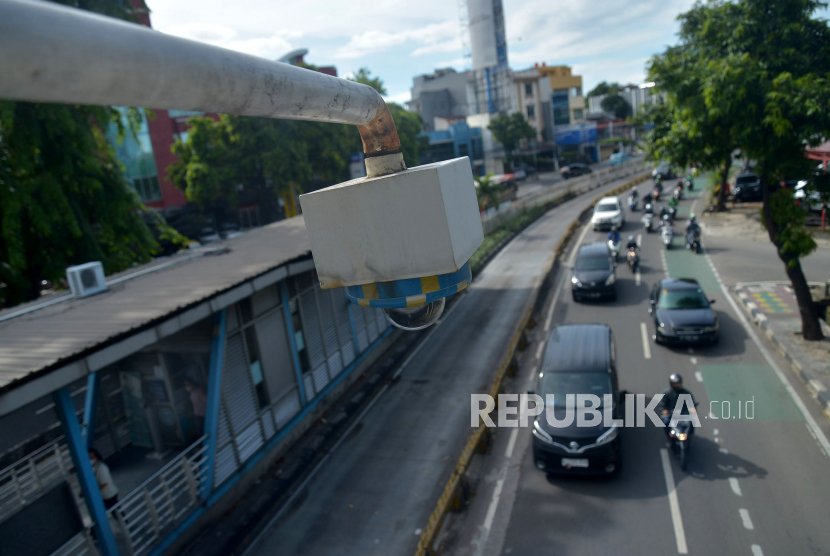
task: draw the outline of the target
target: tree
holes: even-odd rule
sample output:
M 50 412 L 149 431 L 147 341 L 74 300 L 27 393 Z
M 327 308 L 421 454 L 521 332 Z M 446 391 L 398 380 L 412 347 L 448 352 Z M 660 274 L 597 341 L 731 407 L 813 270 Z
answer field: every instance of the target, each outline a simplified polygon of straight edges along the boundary
M 496 140 L 500 142 L 504 147 L 506 152 L 505 161 L 511 163 L 513 158 L 513 154 L 517 148 L 521 139 L 534 139 L 537 135 L 536 130 L 528 123 L 523 114 L 518 112 L 509 115 L 502 113 L 492 117 L 488 126 Z
M 817 145 L 830 135 L 830 32 L 826 21 L 814 17 L 815 10 L 827 5 L 813 0 L 737 0 L 733 2 L 716 0 L 698 4 L 681 16 L 681 44 L 690 58 L 692 78 L 700 79 L 689 93 L 713 122 L 718 122 L 746 157 L 755 161 L 761 184 L 763 202 L 761 211 L 763 223 L 792 284 L 799 307 L 804 339 L 817 341 L 823 337 L 816 308 L 799 260 L 816 249 L 816 244 L 803 226 L 803 217 L 797 210 L 790 191 L 771 192 L 771 184 L 779 180 L 807 175 L 813 163 L 805 157 L 805 146 Z M 684 83 L 657 83 L 664 90 L 680 91 Z
M 604 111 L 612 113 L 619 119 L 626 119 L 632 115 L 632 106 L 618 93 L 616 94 L 608 95 L 603 98 L 601 102 L 601 106 Z
M 501 185 L 492 181 L 493 174 L 488 174 L 475 180 L 477 197 L 480 210 L 484 210 L 489 206 L 498 209 L 500 204 L 499 200 L 500 194 L 502 190 Z
M 368 68 L 362 67 L 351 77 L 347 79 L 371 86 L 379 93 L 384 96 L 388 94 L 382 80 L 378 77 L 372 77 L 371 72 Z
M 616 82 L 609 83 L 605 81 L 603 81 L 596 85 L 593 89 L 586 94 L 586 99 L 595 96 L 609 95 L 614 95 L 619 93 L 622 87 Z
M 143 218 L 144 208 L 124 178 L 123 169 L 106 137 L 107 128 L 114 126 L 119 137 L 131 131 L 115 108 L 1 101 L 0 106 L 0 283 L 0 306 L 7 306 L 39 298 L 43 280 L 60 283 L 67 266 L 101 260 L 107 273 L 117 272 L 138 263 L 149 261 L 159 247 Z M 71 5 L 130 20 L 128 12 L 114 0 L 82 0 Z M 164 234 L 170 235 L 164 222 L 148 218 Z M 127 123 L 135 123 L 136 111 L 130 111 L 133 116 Z

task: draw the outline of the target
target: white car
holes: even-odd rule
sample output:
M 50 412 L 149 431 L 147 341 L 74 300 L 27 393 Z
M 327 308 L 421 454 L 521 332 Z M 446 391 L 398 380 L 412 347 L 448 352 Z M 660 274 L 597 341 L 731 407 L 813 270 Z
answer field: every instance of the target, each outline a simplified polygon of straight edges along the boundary
M 620 228 L 625 220 L 624 208 L 617 197 L 604 197 L 598 201 L 591 219 L 591 223 L 595 231 L 609 229 L 616 227 Z
M 806 180 L 800 180 L 795 187 L 794 197 L 799 204 L 810 211 L 819 212 L 824 208 L 820 193 L 814 190 L 810 190 L 806 187 L 808 183 Z

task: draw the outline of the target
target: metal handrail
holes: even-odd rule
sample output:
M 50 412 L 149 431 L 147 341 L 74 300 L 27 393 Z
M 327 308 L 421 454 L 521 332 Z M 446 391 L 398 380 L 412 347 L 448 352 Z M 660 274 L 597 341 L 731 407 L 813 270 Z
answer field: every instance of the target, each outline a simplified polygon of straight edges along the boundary
M 28 101 L 133 106 L 162 109 L 194 110 L 251 116 L 344 123 L 358 126 L 367 156 L 399 153 L 400 142 L 391 114 L 379 93 L 369 86 L 283 63 L 268 60 L 154 31 L 147 27 L 48 2 L 34 2 L 30 0 L 3 0 L 0 8 L 0 98 Z

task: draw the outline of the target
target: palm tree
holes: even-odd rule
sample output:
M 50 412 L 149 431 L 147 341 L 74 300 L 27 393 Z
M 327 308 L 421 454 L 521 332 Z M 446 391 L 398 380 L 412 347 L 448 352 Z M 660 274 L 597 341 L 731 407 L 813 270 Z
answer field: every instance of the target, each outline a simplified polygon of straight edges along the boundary
M 489 205 L 497 209 L 500 204 L 499 200 L 501 189 L 501 185 L 492 181 L 493 174 L 491 173 L 475 180 L 476 192 L 480 210 L 485 210 Z

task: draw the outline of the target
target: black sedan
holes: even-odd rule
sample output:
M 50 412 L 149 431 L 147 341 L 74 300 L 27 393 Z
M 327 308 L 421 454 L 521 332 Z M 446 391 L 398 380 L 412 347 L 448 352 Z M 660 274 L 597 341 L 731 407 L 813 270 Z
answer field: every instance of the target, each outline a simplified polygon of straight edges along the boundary
M 612 300 L 616 299 L 616 264 L 606 244 L 599 242 L 579 247 L 571 281 L 573 300 L 608 298 Z
M 653 316 L 656 333 L 655 340 L 658 344 L 669 343 L 716 343 L 719 338 L 719 324 L 717 316 L 711 307 L 715 300 L 708 300 L 696 280 L 688 278 L 671 278 L 658 281 L 652 289 L 649 311 Z
M 563 178 L 563 179 L 567 179 L 587 174 L 592 172 L 592 169 L 587 165 L 583 163 L 573 163 L 560 169 L 560 172 Z

